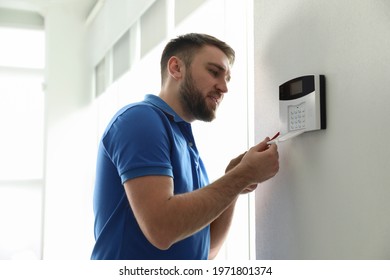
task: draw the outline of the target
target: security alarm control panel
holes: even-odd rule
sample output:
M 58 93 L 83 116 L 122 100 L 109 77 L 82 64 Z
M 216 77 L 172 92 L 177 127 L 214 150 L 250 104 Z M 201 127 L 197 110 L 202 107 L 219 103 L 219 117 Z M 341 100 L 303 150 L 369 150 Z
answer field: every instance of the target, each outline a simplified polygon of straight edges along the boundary
M 324 129 L 326 129 L 325 84 L 325 75 L 305 75 L 288 81 L 279 86 L 279 103 L 280 125 L 281 123 L 280 134 L 283 135 L 292 134 L 297 135 L 309 131 Z

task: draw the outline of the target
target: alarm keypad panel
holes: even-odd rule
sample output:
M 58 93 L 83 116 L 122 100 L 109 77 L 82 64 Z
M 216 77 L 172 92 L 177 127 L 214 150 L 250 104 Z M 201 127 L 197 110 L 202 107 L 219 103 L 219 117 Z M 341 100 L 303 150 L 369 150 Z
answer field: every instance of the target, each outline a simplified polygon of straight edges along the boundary
M 288 107 L 289 123 L 289 131 L 293 131 L 303 129 L 307 128 L 306 127 L 306 120 L 305 107 L 305 103 L 301 103 L 301 104 Z
M 290 133 L 297 135 L 298 132 L 306 132 L 316 130 L 326 129 L 325 86 L 325 79 L 324 75 L 305 75 L 288 81 L 279 86 L 279 97 L 280 131 L 281 135 L 286 135 Z

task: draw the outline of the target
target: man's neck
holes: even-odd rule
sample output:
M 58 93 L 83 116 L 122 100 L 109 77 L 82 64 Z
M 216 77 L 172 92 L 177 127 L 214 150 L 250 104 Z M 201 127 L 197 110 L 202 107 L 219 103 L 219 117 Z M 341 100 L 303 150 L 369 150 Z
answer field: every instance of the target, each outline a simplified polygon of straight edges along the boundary
M 175 88 L 170 88 L 166 86 L 161 89 L 161 90 L 159 94 L 159 97 L 167 103 L 183 120 L 189 123 L 193 122 L 195 120 L 192 115 L 187 112 L 183 106 L 180 100 L 179 93 Z

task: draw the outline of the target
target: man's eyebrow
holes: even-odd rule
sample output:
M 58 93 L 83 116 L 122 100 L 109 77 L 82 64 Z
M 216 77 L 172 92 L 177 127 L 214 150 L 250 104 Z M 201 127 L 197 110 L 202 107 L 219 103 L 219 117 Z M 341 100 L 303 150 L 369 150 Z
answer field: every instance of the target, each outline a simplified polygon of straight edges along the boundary
M 227 81 L 230 81 L 231 77 L 230 75 L 230 71 L 226 69 L 226 68 L 219 64 L 211 62 L 209 62 L 208 65 L 213 66 L 219 69 L 220 71 L 227 72 L 227 76 L 226 74 L 227 78 L 226 77 Z

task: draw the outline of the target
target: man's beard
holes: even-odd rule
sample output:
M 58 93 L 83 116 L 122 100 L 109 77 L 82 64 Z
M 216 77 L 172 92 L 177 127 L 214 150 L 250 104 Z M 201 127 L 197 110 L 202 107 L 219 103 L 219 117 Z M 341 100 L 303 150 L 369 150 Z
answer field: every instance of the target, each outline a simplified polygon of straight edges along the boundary
M 180 92 L 181 102 L 187 110 L 191 112 L 195 119 L 207 122 L 210 122 L 215 119 L 216 116 L 215 111 L 208 106 L 206 99 L 195 85 L 195 83 L 192 77 L 191 73 L 188 72 L 184 81 L 180 88 Z

